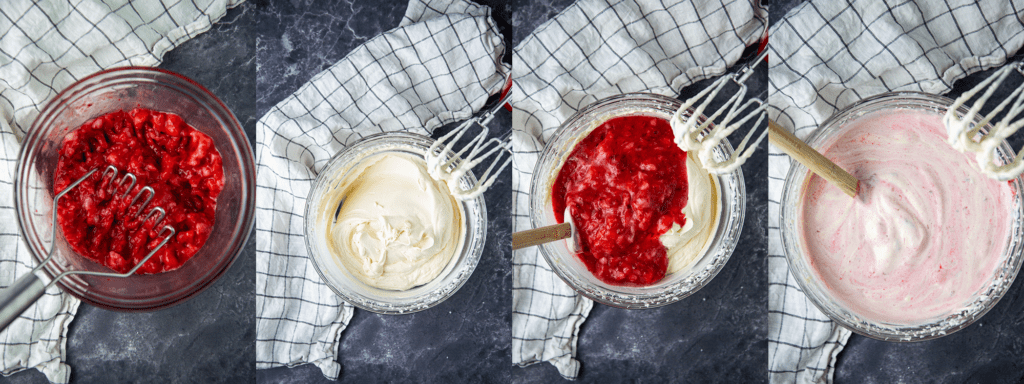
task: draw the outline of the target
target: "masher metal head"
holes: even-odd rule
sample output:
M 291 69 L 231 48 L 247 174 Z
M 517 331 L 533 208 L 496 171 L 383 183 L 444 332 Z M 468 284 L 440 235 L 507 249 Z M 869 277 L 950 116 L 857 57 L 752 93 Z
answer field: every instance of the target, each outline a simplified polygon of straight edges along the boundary
M 125 198 L 137 184 L 137 176 L 127 171 L 122 178 L 116 181 L 119 171 L 114 165 L 108 165 L 101 175 L 100 189 L 106 189 L 109 194 L 115 194 L 120 190 L 125 190 L 116 198 Z M 165 233 L 169 233 L 163 240 L 131 269 L 124 273 L 117 273 L 82 271 L 67 271 L 57 276 L 49 285 L 53 285 L 56 281 L 65 276 L 75 274 L 110 277 L 126 277 L 132 275 L 167 243 L 177 233 L 171 225 L 166 225 L 157 233 L 158 238 Z M 51 244 L 56 244 L 57 212 L 58 200 L 98 170 L 98 168 L 89 171 L 54 197 L 53 228 L 51 235 Z M 145 186 L 136 193 L 127 207 L 132 207 L 144 195 L 148 195 L 132 215 L 137 216 L 146 208 L 155 196 L 155 192 L 151 186 Z M 151 218 L 157 215 L 153 224 L 155 228 L 166 216 L 166 211 L 160 207 L 154 207 L 144 217 L 143 222 L 147 222 Z M 33 273 L 47 264 L 54 253 L 55 247 L 52 247 L 47 256 L 40 265 L 33 269 Z
M 720 77 L 709 87 L 684 102 L 672 117 L 671 123 L 674 130 L 681 133 L 676 142 L 686 152 L 696 151 L 702 164 L 711 174 L 725 174 L 733 171 L 742 165 L 756 150 L 761 141 L 768 135 L 767 125 L 755 141 L 748 146 L 750 140 L 766 118 L 766 103 L 758 98 L 745 99 L 747 88 L 745 82 L 766 56 L 768 51 L 764 49 L 753 62 L 738 72 Z M 717 161 L 714 157 L 714 150 L 719 143 L 754 117 L 758 117 L 756 122 L 727 160 Z M 729 83 L 737 84 L 739 88 L 720 108 L 703 120 L 704 112 L 722 89 Z
M 944 115 L 943 122 L 947 129 L 949 143 L 959 151 L 975 153 L 980 170 L 989 177 L 1004 181 L 1012 179 L 1024 172 L 1023 151 L 1018 151 L 1013 161 L 1002 165 L 995 164 L 998 157 L 997 149 L 1003 141 L 1024 126 L 1024 119 L 1017 119 L 1024 111 L 1024 83 L 1014 90 L 988 114 L 975 124 L 974 120 L 988 100 L 1014 70 L 1024 76 L 1024 61 L 1004 66 L 974 87 L 957 98 Z M 971 106 L 967 113 L 961 116 L 957 110 L 982 91 L 985 91 Z M 998 122 L 995 122 L 987 133 L 982 133 L 981 129 L 1001 115 L 1008 105 L 1009 107 Z
M 486 113 L 478 117 L 469 119 L 433 143 L 425 155 L 428 172 L 435 180 L 447 182 L 450 191 L 455 198 L 463 201 L 475 198 L 491 186 L 500 174 L 512 161 L 511 132 L 497 138 L 486 139 L 490 130 L 486 126 L 504 105 L 511 94 L 510 90 L 501 97 L 496 105 Z M 490 158 L 490 162 L 483 174 L 477 177 L 476 183 L 468 187 L 464 187 L 460 180 L 465 174 Z M 465 133 L 475 126 L 480 126 L 481 132 L 458 151 L 453 153 L 453 147 Z
M 164 236 L 163 240 L 132 268 L 125 273 L 84 271 L 66 271 L 59 274 L 47 284 L 43 284 L 35 273 L 49 263 L 56 251 L 56 238 L 58 230 L 58 204 L 60 199 L 100 169 L 96 168 L 91 170 L 56 195 L 53 201 L 51 248 L 46 257 L 28 274 L 20 278 L 12 285 L 0 292 L 0 330 L 4 329 L 42 295 L 47 288 L 68 275 L 85 275 L 105 277 L 127 277 L 132 275 L 165 245 L 175 234 L 175 229 L 167 224 L 158 232 L 157 237 Z M 124 188 L 118 199 L 126 197 L 135 186 L 138 181 L 133 173 L 127 173 L 119 180 L 115 181 L 119 172 L 113 165 L 106 167 L 101 175 L 100 189 L 106 189 L 106 193 L 113 194 Z M 151 187 L 146 186 L 136 193 L 128 207 L 132 206 L 145 194 L 149 194 L 133 215 L 138 216 L 152 200 L 155 194 Z M 143 223 L 157 215 L 152 227 L 156 226 L 166 217 L 166 212 L 160 207 L 154 207 L 146 214 Z

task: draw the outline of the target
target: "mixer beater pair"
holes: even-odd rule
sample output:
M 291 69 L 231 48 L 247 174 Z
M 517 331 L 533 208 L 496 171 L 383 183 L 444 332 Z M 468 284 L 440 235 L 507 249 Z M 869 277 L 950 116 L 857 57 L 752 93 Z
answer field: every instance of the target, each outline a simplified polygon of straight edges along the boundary
M 751 139 L 766 117 L 766 103 L 757 97 L 745 99 L 747 88 L 745 81 L 753 74 L 754 70 L 767 56 L 767 50 L 763 50 L 749 65 L 738 72 L 722 76 L 709 87 L 683 103 L 670 121 L 674 130 L 682 132 L 676 141 L 684 151 L 695 151 L 704 166 L 712 174 L 724 174 L 732 172 L 742 165 L 756 150 L 761 141 L 767 136 L 768 130 L 764 129 L 752 144 Z M 479 118 L 468 120 L 435 142 L 427 152 L 425 157 L 431 176 L 438 180 L 447 180 L 450 187 L 469 170 L 488 158 L 494 158 L 476 184 L 469 188 L 452 187 L 453 196 L 466 201 L 477 196 L 493 183 L 497 176 L 511 162 L 511 151 L 510 134 L 498 139 L 485 140 L 488 132 L 485 125 L 505 103 L 511 92 L 507 92 L 493 109 Z M 719 161 L 714 158 L 714 151 L 718 144 L 754 117 L 758 117 L 753 127 L 727 159 Z M 725 104 L 706 119 L 702 118 L 704 111 L 728 83 L 738 84 L 739 89 Z M 475 124 L 483 128 L 482 132 L 458 152 L 445 161 L 445 154 L 451 152 L 454 144 Z
M 746 80 L 753 74 L 756 67 L 765 61 L 769 50 L 765 49 L 749 64 L 738 72 L 725 75 L 717 79 L 714 83 L 683 103 L 670 120 L 674 131 L 681 131 L 681 136 L 677 137 L 677 144 L 686 152 L 695 151 L 702 164 L 710 173 L 720 175 L 732 172 L 741 166 L 756 150 L 760 143 L 768 135 L 768 129 L 764 129 L 752 144 L 748 142 L 761 126 L 766 117 L 767 103 L 756 97 L 745 100 L 747 91 Z M 713 156 L 714 150 L 720 143 L 754 117 L 758 118 L 743 139 L 727 159 L 717 161 Z M 704 120 L 704 112 L 729 82 L 738 85 L 739 89 L 718 109 Z
M 1017 119 L 1024 111 L 1024 83 L 1013 91 L 988 114 L 975 124 L 974 120 L 988 100 L 1014 70 L 1024 76 L 1024 61 L 1004 66 L 979 84 L 956 99 L 943 118 L 943 122 L 947 129 L 950 145 L 962 152 L 971 152 L 976 154 L 976 159 L 982 172 L 992 178 L 1004 181 L 1012 179 L 1024 172 L 1024 151 L 1018 151 L 1013 161 L 1007 164 L 997 165 L 998 154 L 996 150 L 1004 140 L 1024 127 L 1024 119 Z M 969 109 L 967 113 L 961 116 L 958 110 L 981 91 L 985 91 Z M 1001 119 L 993 124 L 987 133 L 980 130 L 999 116 L 1006 109 Z
M 504 107 L 511 95 L 511 76 L 508 76 L 503 87 L 504 92 L 495 105 L 481 116 L 469 119 L 437 140 L 430 146 L 425 155 L 425 160 L 429 174 L 436 180 L 447 182 L 453 197 L 463 201 L 470 200 L 477 197 L 493 184 L 497 177 L 510 163 L 512 159 L 511 131 L 499 138 L 486 139 L 489 132 L 487 125 L 499 110 Z M 466 187 L 460 184 L 459 180 L 469 171 L 488 159 L 492 160 L 483 173 L 472 186 Z M 460 138 L 474 126 L 478 126 L 483 130 L 456 153 L 452 148 Z

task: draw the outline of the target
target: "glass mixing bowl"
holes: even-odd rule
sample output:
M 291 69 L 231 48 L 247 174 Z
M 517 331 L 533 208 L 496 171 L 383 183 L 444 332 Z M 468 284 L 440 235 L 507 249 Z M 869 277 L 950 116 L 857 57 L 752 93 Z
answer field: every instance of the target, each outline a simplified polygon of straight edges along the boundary
M 439 304 L 454 294 L 463 286 L 475 269 L 482 254 L 487 232 L 487 216 L 485 202 L 482 195 L 468 201 L 460 201 L 464 215 L 466 231 L 461 252 L 453 256 L 441 273 L 428 283 L 405 290 L 390 290 L 377 288 L 364 283 L 350 273 L 328 250 L 326 223 L 331 218 L 316 214 L 322 210 L 323 194 L 343 180 L 347 174 L 369 156 L 385 153 L 402 153 L 422 157 L 434 140 L 425 136 L 403 132 L 391 132 L 369 136 L 343 150 L 333 157 L 318 175 L 309 193 L 304 214 L 304 234 L 307 251 L 318 273 L 327 285 L 346 302 L 363 309 L 382 314 L 405 314 L 424 310 Z M 459 181 L 466 190 L 477 182 L 471 170 Z
M 1022 177 L 1010 181 L 1011 189 L 1015 191 L 1012 203 L 1013 210 L 1009 214 L 1011 225 L 999 268 L 987 289 L 978 293 L 975 300 L 961 308 L 951 309 L 947 314 L 922 324 L 901 324 L 873 321 L 853 311 L 841 303 L 821 280 L 811 264 L 802 242 L 801 202 L 809 171 L 799 163 L 793 162 L 784 184 L 780 216 L 784 251 L 792 274 L 802 290 L 823 313 L 841 325 L 864 336 L 887 341 L 919 341 L 937 338 L 959 330 L 971 324 L 991 309 L 1011 285 L 1021 265 L 1024 235 L 1024 215 L 1024 200 L 1021 195 Z M 944 97 L 914 92 L 898 92 L 882 94 L 862 100 L 835 114 L 823 123 L 806 141 L 811 147 L 819 149 L 828 147 L 856 118 L 875 112 L 903 109 L 935 113 L 941 116 L 946 113 L 953 100 Z M 999 158 L 1005 163 L 1015 157 L 1009 144 L 1004 141 L 999 149 Z M 963 116 L 968 110 L 961 107 L 958 111 Z
M 217 201 L 214 228 L 205 245 L 188 261 L 174 271 L 148 275 L 138 275 L 122 278 L 70 275 L 57 282 L 64 291 L 85 302 L 108 309 L 132 311 L 162 308 L 184 301 L 205 289 L 227 270 L 240 253 L 254 225 L 255 179 L 254 156 L 247 137 L 234 116 L 223 103 L 202 86 L 183 76 L 164 70 L 140 67 L 127 67 L 107 70 L 89 76 L 68 87 L 48 103 L 29 129 L 21 147 L 14 190 L 18 222 L 22 235 L 38 264 L 52 247 L 56 247 L 56 255 L 43 269 L 51 280 L 62 272 L 70 270 L 112 272 L 107 268 L 73 252 L 59 231 L 55 243 L 51 245 L 54 175 L 64 137 L 91 119 L 110 112 L 140 107 L 179 115 L 188 124 L 211 137 L 222 157 L 225 185 Z
M 557 275 L 577 292 L 591 299 L 604 304 L 627 309 L 650 308 L 671 304 L 692 294 L 707 284 L 720 271 L 734 251 L 739 238 L 745 210 L 745 189 L 741 168 L 717 177 L 720 188 L 720 221 L 707 252 L 687 270 L 667 275 L 658 283 L 648 286 L 619 286 L 606 283 L 595 277 L 575 254 L 569 251 L 569 240 L 551 242 L 539 245 L 541 254 Z M 552 186 L 564 162 L 576 144 L 603 122 L 613 117 L 628 115 L 649 115 L 669 120 L 682 104 L 678 99 L 643 92 L 613 96 L 599 101 L 579 111 L 559 127 L 547 144 L 535 168 L 531 182 L 530 212 L 531 222 L 535 228 L 556 224 L 551 197 Z M 722 161 L 728 158 L 733 149 L 726 139 L 714 151 L 715 160 Z

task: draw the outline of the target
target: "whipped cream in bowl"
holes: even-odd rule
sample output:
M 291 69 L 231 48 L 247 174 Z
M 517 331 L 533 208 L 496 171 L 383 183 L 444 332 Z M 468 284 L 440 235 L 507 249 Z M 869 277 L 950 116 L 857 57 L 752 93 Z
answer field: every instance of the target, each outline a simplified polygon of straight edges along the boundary
M 382 314 L 399 314 L 417 312 L 437 305 L 452 295 L 468 280 L 480 259 L 486 235 L 486 211 L 483 196 L 464 201 L 454 199 L 447 181 L 435 181 L 427 171 L 424 154 L 434 141 L 428 137 L 410 133 L 399 132 L 373 135 L 351 145 L 333 157 L 319 173 L 307 197 L 304 226 L 306 247 L 311 260 L 324 282 L 344 300 L 357 307 Z M 477 182 L 470 171 L 456 182 L 469 187 Z

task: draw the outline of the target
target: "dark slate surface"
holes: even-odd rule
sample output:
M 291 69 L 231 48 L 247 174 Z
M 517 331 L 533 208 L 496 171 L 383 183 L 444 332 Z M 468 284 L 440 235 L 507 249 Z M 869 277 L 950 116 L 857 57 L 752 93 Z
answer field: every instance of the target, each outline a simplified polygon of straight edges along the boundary
M 128 313 L 114 312 L 82 304 L 70 327 L 67 345 L 67 360 L 71 368 L 71 382 L 111 383 L 124 382 L 252 382 L 255 375 L 255 351 L 254 286 L 255 278 L 254 237 L 250 237 L 245 249 L 226 273 L 204 292 L 177 306 L 149 313 Z M 253 141 L 255 133 L 255 62 L 254 5 L 243 4 L 230 11 L 209 31 L 168 52 L 161 67 L 190 77 L 219 97 L 237 117 Z M 34 369 L 0 379 L 0 383 L 47 383 L 46 377 Z
M 847 345 L 838 356 L 834 380 L 835 384 L 854 383 L 1024 383 L 1024 291 L 1024 283 L 1019 276 L 1008 292 L 992 310 L 972 325 L 958 332 L 935 340 L 915 343 L 895 343 L 879 341 L 855 334 L 850 337 Z M 954 99 L 989 76 L 994 70 L 974 74 L 955 83 L 952 91 L 944 96 Z M 1015 88 L 1022 85 L 1024 76 L 1012 74 L 990 100 L 1001 101 Z M 781 0 L 772 5 L 771 16 L 780 18 L 791 8 L 802 2 L 792 0 Z M 1019 152 L 1024 144 L 1024 136 L 1018 133 L 1010 138 L 1012 148 Z M 1010 61 L 1024 61 L 1024 52 L 1019 52 Z M 982 112 L 987 113 L 995 105 L 989 104 Z
M 429 310 L 409 315 L 381 315 L 357 309 L 351 322 L 340 338 L 339 359 L 342 369 L 339 382 L 510 382 L 511 335 L 511 220 L 511 171 L 507 170 L 485 195 L 488 214 L 488 234 L 483 257 L 469 281 L 451 298 Z M 294 92 L 313 76 L 337 62 L 357 46 L 377 35 L 397 26 L 407 6 L 407 0 L 344 0 L 338 1 L 255 2 L 256 23 L 260 26 L 256 44 L 257 80 L 256 111 L 260 117 L 277 103 Z M 263 383 L 314 383 L 327 381 L 317 366 L 307 364 L 292 368 L 278 368 L 256 371 L 256 381 Z M 492 6 L 492 13 L 507 39 L 511 7 L 503 1 L 480 1 Z M 511 114 L 504 110 L 490 124 L 492 137 L 511 130 Z M 435 138 L 453 128 L 447 125 L 435 131 Z
M 750 383 L 767 382 L 767 261 L 767 139 L 754 155 L 743 167 L 747 198 L 744 224 L 737 248 L 721 272 L 704 288 L 682 301 L 657 309 L 627 310 L 595 304 L 579 333 L 577 358 L 582 364 L 578 382 L 717 382 Z M 535 0 L 516 6 L 513 20 L 514 40 L 517 44 L 538 26 L 573 2 L 566 0 Z M 553 366 L 545 362 L 522 368 L 512 368 L 513 383 L 547 383 L 564 381 Z M 749 95 L 765 98 L 767 94 L 767 68 L 763 63 L 747 82 Z M 684 89 L 679 97 L 685 100 L 711 84 L 713 79 L 700 82 Z M 732 143 L 738 143 L 749 126 L 734 134 Z M 736 88 L 727 88 L 723 95 L 727 95 Z M 768 129 L 766 123 L 760 129 Z

